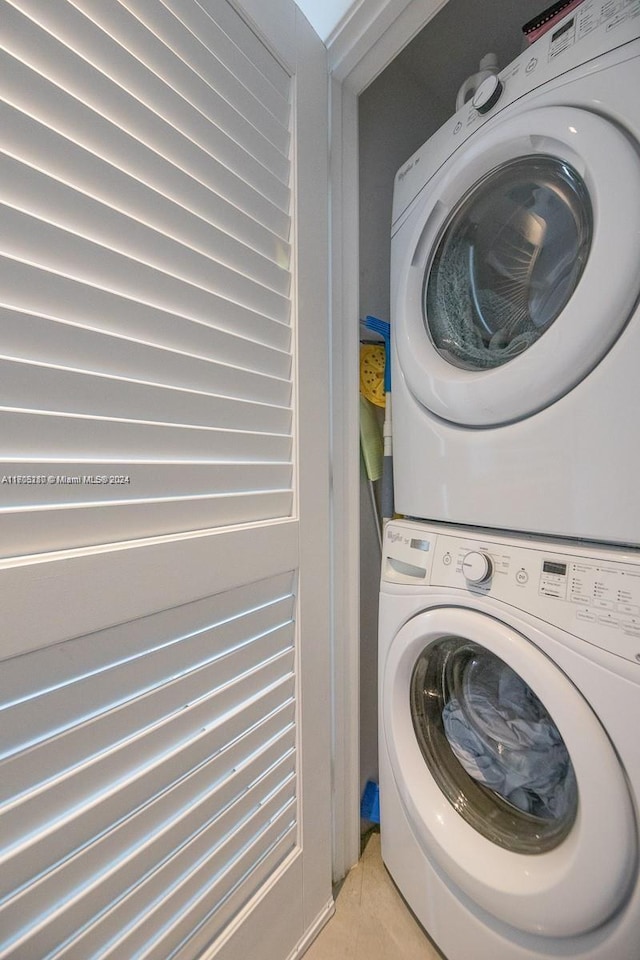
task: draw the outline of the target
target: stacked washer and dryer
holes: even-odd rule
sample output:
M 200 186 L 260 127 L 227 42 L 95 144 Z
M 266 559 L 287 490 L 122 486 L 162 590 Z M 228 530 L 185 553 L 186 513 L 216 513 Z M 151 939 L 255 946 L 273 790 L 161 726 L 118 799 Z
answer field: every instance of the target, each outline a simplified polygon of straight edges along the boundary
M 395 509 L 411 519 L 389 522 L 384 533 L 379 642 L 381 832 L 383 859 L 406 901 L 448 960 L 637 960 L 640 956 L 639 810 L 640 794 L 640 458 L 635 430 L 640 393 L 640 0 L 585 0 L 507 68 L 481 85 L 473 98 L 402 167 L 395 181 L 391 264 Z

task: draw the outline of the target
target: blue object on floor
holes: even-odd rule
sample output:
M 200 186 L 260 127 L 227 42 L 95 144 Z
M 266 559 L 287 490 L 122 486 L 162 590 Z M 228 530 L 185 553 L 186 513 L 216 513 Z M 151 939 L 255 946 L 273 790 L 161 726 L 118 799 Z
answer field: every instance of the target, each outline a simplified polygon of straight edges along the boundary
M 372 781 L 368 781 L 366 785 L 362 796 L 360 814 L 361 812 L 361 818 L 374 823 L 380 823 L 379 792 L 378 784 Z

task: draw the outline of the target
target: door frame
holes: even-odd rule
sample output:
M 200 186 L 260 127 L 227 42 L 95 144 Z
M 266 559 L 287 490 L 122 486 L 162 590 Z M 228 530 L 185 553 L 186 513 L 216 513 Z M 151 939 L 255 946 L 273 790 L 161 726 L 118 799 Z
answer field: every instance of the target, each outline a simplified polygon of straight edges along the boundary
M 359 215 L 358 97 L 449 0 L 360 0 L 342 20 L 327 40 L 330 81 L 329 99 L 330 159 L 331 328 L 332 462 L 333 483 L 332 518 L 333 545 L 332 552 L 333 600 L 332 604 L 333 676 L 332 714 L 333 718 L 333 879 L 338 882 L 357 861 L 360 854 L 360 773 L 359 768 L 360 712 L 359 696 L 354 694 L 360 685 L 359 548 L 359 387 L 358 368 L 359 346 Z

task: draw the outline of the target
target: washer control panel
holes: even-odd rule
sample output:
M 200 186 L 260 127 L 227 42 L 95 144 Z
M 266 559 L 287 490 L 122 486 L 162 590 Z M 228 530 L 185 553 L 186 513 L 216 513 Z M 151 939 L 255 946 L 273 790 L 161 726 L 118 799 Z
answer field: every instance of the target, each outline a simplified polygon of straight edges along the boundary
M 395 520 L 385 528 L 382 576 L 388 582 L 458 589 L 468 594 L 485 595 L 523 611 L 612 653 L 640 664 L 640 549 L 604 547 L 596 553 L 592 545 L 552 543 L 530 538 L 509 538 L 490 534 L 481 538 L 469 532 L 458 534 L 452 529 Z

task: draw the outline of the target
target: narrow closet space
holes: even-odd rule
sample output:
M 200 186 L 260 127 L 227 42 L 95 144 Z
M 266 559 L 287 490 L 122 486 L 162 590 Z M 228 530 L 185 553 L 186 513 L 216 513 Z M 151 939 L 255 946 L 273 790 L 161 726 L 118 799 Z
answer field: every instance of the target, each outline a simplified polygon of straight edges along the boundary
M 401 166 L 455 112 L 457 91 L 468 77 L 478 71 L 480 60 L 488 53 L 495 53 L 500 70 L 510 63 L 523 49 L 522 25 L 541 11 L 540 0 L 523 0 L 517 5 L 508 0 L 492 0 L 492 4 L 479 4 L 473 0 L 449 0 L 428 25 L 406 46 L 359 97 L 360 318 L 371 315 L 386 321 L 390 320 L 390 235 L 394 177 Z M 361 570 L 360 574 L 361 706 L 360 770 L 361 792 L 368 781 L 376 782 L 378 769 L 377 622 L 380 563 L 380 548 L 367 473 L 361 457 Z M 384 411 L 379 407 L 372 411 L 381 427 Z M 361 339 L 376 338 L 362 324 Z M 373 483 L 379 504 L 380 480 Z

